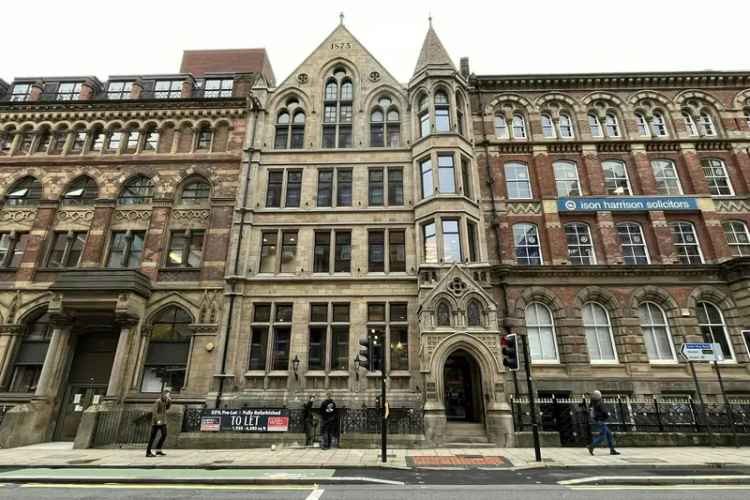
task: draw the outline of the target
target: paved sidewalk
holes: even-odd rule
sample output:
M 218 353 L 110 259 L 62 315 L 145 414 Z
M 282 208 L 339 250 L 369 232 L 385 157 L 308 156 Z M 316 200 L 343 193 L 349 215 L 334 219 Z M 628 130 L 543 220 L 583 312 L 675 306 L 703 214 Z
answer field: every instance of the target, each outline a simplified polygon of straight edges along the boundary
M 389 450 L 388 463 L 382 464 L 377 449 L 345 449 L 327 450 L 293 447 L 272 449 L 214 450 L 165 450 L 167 457 L 146 458 L 143 449 L 101 449 L 73 450 L 71 443 L 47 443 L 12 449 L 0 449 L 0 467 L 126 467 L 223 468 L 302 468 L 407 467 L 444 457 L 445 462 L 466 460 L 468 465 L 483 457 L 501 457 L 502 467 L 540 467 L 534 460 L 534 450 L 529 448 L 406 449 Z M 554 467 L 605 467 L 624 468 L 636 466 L 674 467 L 695 466 L 739 466 L 750 467 L 750 448 L 671 447 L 667 448 L 621 448 L 621 456 L 610 456 L 605 448 L 597 450 L 596 456 L 590 456 L 585 448 L 546 448 L 542 450 L 543 466 Z

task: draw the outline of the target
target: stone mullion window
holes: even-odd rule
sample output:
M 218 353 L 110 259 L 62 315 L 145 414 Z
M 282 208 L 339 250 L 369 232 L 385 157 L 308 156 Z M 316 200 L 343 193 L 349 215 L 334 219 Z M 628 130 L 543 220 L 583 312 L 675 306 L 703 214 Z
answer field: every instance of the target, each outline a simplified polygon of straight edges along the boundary
M 387 274 L 394 273 L 406 272 L 406 229 L 383 229 L 370 229 L 368 232 L 368 273 L 374 272 Z
M 201 229 L 186 229 L 188 230 L 173 231 L 170 236 L 169 249 L 166 256 L 165 266 L 172 268 L 185 268 L 196 269 L 200 267 L 202 263 L 205 237 L 205 230 Z
M 291 338 L 291 329 L 293 309 L 292 303 L 274 303 L 267 304 L 255 304 L 251 330 L 249 361 L 249 370 L 267 372 L 288 370 Z
M 387 187 L 387 196 L 384 197 L 388 206 L 404 206 L 404 200 L 403 167 L 390 167 L 386 169 L 387 180 L 385 184 Z
M 54 233 L 52 242 L 45 260 L 47 267 L 62 268 L 73 268 L 78 267 L 83 251 L 87 235 L 86 231 L 82 232 L 66 231 L 68 232 L 58 232 Z
M 15 231 L 4 233 L 0 233 L 0 268 L 16 268 L 20 263 L 29 237 L 29 233 L 18 233 Z
M 350 318 L 350 305 L 346 303 L 311 303 L 309 350 L 310 356 L 307 367 L 311 370 L 321 370 L 328 374 L 333 371 L 347 371 L 349 366 L 349 340 Z M 318 351 L 315 358 L 311 357 L 314 351 Z M 316 363 L 312 364 L 314 358 Z
M 408 370 L 408 326 L 407 303 L 395 302 L 379 302 L 367 304 L 367 334 L 375 351 L 368 352 L 369 371 L 374 372 L 380 361 L 385 363 L 385 372 L 389 373 L 393 370 L 394 352 L 406 354 L 398 359 L 395 370 Z
M 145 238 L 145 231 L 136 231 L 128 230 L 126 231 L 113 231 L 111 239 L 109 253 L 107 261 L 107 267 L 114 268 L 136 268 L 140 267 L 143 253 Z

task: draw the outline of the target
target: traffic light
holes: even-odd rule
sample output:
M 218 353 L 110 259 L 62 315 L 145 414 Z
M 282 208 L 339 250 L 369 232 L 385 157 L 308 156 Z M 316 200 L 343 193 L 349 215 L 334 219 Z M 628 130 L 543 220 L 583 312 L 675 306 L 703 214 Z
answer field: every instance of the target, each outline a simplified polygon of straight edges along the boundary
M 357 358 L 359 362 L 359 368 L 362 368 L 366 370 L 370 370 L 370 361 L 368 357 L 370 352 L 370 337 L 366 334 L 359 337 L 359 344 Z
M 503 365 L 510 370 L 518 370 L 519 366 L 518 349 L 518 334 L 506 334 L 501 339 L 501 343 L 503 359 Z

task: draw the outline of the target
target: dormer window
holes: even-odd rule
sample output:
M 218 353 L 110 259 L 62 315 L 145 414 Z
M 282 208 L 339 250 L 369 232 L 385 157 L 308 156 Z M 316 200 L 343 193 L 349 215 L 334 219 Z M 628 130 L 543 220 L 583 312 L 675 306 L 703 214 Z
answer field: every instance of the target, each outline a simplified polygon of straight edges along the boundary
M 13 86 L 10 99 L 11 102 L 21 102 L 28 101 L 30 98 L 32 85 L 30 83 L 14 84 Z
M 180 98 L 182 93 L 182 80 L 156 80 L 153 95 L 157 99 L 167 99 Z
M 69 101 L 76 100 L 80 99 L 80 95 L 82 88 L 82 82 L 63 82 L 58 86 L 55 99 L 58 101 Z
M 130 99 L 133 83 L 132 81 L 120 81 L 118 82 L 109 82 L 107 90 L 107 100 L 121 100 Z
M 207 79 L 204 84 L 204 88 L 203 97 L 208 98 L 232 97 L 234 79 Z

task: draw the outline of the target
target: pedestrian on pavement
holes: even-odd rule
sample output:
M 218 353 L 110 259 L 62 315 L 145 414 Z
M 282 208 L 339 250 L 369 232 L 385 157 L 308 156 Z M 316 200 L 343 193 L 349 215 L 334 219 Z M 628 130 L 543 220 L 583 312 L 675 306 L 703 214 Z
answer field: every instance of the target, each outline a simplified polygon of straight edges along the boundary
M 331 393 L 329 392 L 326 399 L 322 403 L 320 407 L 321 429 L 321 449 L 337 448 L 337 441 L 336 425 L 337 419 L 336 404 L 332 397 Z
M 311 446 L 314 441 L 314 418 L 313 411 L 314 396 L 310 396 L 308 402 L 305 403 L 303 407 L 303 420 L 305 436 L 306 439 L 305 444 L 307 446 Z
M 594 453 L 594 448 L 600 444 L 606 439 L 608 445 L 610 449 L 610 455 L 621 455 L 614 447 L 614 440 L 612 432 L 608 429 L 607 421 L 609 418 L 609 413 L 602 399 L 602 395 L 600 391 L 596 390 L 591 394 L 591 413 L 593 422 L 598 426 L 598 436 L 594 437 L 591 444 L 587 446 L 589 452 L 593 457 Z
M 152 420 L 151 432 L 146 451 L 146 457 L 165 456 L 167 455 L 161 450 L 167 435 L 167 412 L 171 405 L 170 391 L 163 391 L 159 399 L 154 402 L 151 412 L 151 422 Z M 152 452 L 152 448 L 156 439 L 157 433 L 159 433 L 159 439 L 155 447 L 155 453 Z

